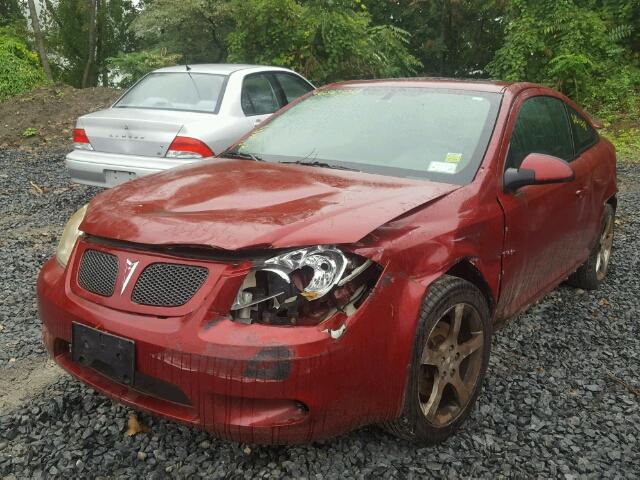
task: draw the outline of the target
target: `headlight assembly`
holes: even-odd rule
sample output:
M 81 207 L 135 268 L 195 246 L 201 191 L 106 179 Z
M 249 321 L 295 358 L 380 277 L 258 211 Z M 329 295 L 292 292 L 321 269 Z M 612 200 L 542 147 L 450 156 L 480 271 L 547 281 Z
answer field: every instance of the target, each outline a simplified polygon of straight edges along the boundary
M 263 271 L 270 271 L 276 273 L 289 283 L 293 280 L 296 285 L 300 290 L 300 294 L 311 301 L 327 294 L 342 277 L 347 266 L 348 261 L 343 253 L 338 249 L 327 247 L 318 246 L 307 249 L 297 250 L 270 259 L 265 261 Z
M 59 264 L 64 268 L 67 264 L 72 251 L 78 238 L 83 233 L 78 229 L 87 211 L 88 203 L 74 213 L 67 222 L 65 226 L 56 251 L 56 258 Z
M 231 308 L 234 319 L 244 323 L 254 322 L 283 325 L 305 325 L 316 324 L 328 318 L 334 313 L 352 308 L 364 297 L 375 283 L 379 274 L 378 266 L 370 269 L 374 265 L 372 261 L 352 254 L 346 254 L 338 248 L 330 246 L 315 246 L 295 250 L 270 258 L 256 265 L 245 279 Z

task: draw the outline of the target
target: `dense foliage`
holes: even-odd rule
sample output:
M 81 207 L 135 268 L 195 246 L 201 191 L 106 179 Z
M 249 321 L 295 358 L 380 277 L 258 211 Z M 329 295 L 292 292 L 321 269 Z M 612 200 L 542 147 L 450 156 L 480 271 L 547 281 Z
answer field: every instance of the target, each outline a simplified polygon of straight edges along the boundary
M 301 3 L 294 0 L 238 0 L 235 4 L 235 15 L 236 27 L 229 36 L 229 60 L 233 61 L 290 66 L 319 84 L 338 79 L 411 75 L 415 73 L 422 64 L 408 52 L 409 33 L 392 25 L 373 25 L 371 16 L 359 1 L 326 2 L 318 1 Z
M 15 31 L 7 27 L 0 28 L 0 101 L 7 97 L 28 91 L 44 83 L 45 79 L 44 74 L 40 66 L 37 54 L 29 49 L 25 42 L 15 35 Z
M 117 56 L 107 59 L 107 66 L 109 70 L 111 79 L 111 83 L 118 84 L 121 88 L 126 88 L 130 86 L 147 73 L 159 68 L 176 64 L 181 56 L 177 54 L 167 54 L 164 50 L 154 51 L 146 51 L 127 53 L 122 53 Z
M 628 103 L 640 82 L 640 71 L 637 64 L 637 58 L 629 44 L 629 39 L 635 32 L 629 16 L 633 2 L 605 2 L 607 8 L 593 9 L 594 2 L 583 2 L 571 0 L 544 0 L 538 1 L 512 0 L 508 11 L 504 43 L 496 52 L 494 59 L 486 68 L 494 77 L 520 81 L 525 80 L 552 85 L 579 101 L 602 108 L 608 105 L 623 108 L 632 107 Z M 636 0 L 636 7 L 640 6 Z
M 44 17 L 48 23 L 49 45 L 54 57 L 58 79 L 79 87 L 86 66 L 89 49 L 88 35 L 90 14 L 89 10 L 90 6 L 88 0 L 46 0 L 46 11 Z M 96 21 L 96 49 L 95 62 L 91 66 L 89 74 L 90 78 L 89 85 L 108 84 L 107 59 L 123 52 L 131 52 L 137 49 L 134 35 L 129 25 L 139 13 L 132 0 L 98 0 L 97 4 Z
M 425 75 L 465 77 L 487 77 L 538 82 L 558 88 L 607 119 L 620 112 L 637 113 L 640 83 L 640 0 L 179 0 L 34 0 L 40 4 L 40 20 L 55 78 L 80 87 L 84 73 L 88 85 L 111 85 L 126 86 L 151 69 L 174 62 L 238 62 L 276 64 L 294 68 L 318 84 L 349 78 Z M 36 50 L 24 18 L 27 13 L 22 0 L 0 1 L 0 25 L 9 25 L 13 32 L 11 47 L 5 37 L 3 51 L 26 52 Z M 21 52 L 21 58 L 32 66 L 33 57 Z M 95 46 L 89 41 L 94 30 Z

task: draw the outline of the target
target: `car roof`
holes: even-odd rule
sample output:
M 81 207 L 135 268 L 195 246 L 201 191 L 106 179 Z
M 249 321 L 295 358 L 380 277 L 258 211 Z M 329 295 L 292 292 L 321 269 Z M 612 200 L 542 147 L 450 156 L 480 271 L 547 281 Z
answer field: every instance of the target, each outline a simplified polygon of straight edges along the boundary
M 539 87 L 539 85 L 522 82 L 509 82 L 479 79 L 462 79 L 431 77 L 417 77 L 413 78 L 384 79 L 378 80 L 356 80 L 334 83 L 324 88 L 338 88 L 341 86 L 359 86 L 364 87 L 368 86 L 407 87 L 427 87 L 449 89 L 492 92 L 497 93 L 503 93 L 507 90 L 518 91 L 532 87 Z
M 204 73 L 228 75 L 241 70 L 252 69 L 259 70 L 263 69 L 276 70 L 288 70 L 283 68 L 263 65 L 239 64 L 189 64 L 190 72 L 195 73 Z M 156 72 L 184 72 L 186 69 L 184 64 L 178 65 L 161 68 L 153 71 Z
M 528 82 L 510 82 L 495 80 L 477 79 L 444 78 L 438 77 L 416 77 L 412 78 L 377 79 L 371 80 L 353 80 L 333 83 L 320 88 L 320 90 L 339 88 L 344 86 L 367 87 L 383 86 L 392 87 L 415 87 L 447 89 L 497 93 L 502 94 L 508 93 L 514 98 L 522 92 L 528 89 L 536 89 L 546 94 L 552 93 L 561 99 L 581 114 L 595 128 L 602 128 L 601 122 L 595 119 L 580 106 L 560 92 L 544 85 Z

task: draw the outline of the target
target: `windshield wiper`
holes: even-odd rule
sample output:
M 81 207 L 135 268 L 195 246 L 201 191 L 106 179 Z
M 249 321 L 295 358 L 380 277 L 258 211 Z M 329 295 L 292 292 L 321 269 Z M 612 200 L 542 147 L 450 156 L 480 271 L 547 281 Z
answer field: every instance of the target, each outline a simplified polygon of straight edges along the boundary
M 315 161 L 310 161 L 306 162 L 301 160 L 294 161 L 282 161 L 278 163 L 287 164 L 293 164 L 304 165 L 308 166 L 326 168 L 353 171 L 359 171 L 361 170 L 340 165 L 325 163 L 327 162 Z
M 243 153 L 235 151 L 231 151 L 229 152 L 224 152 L 223 154 L 219 155 L 224 158 L 234 158 L 251 160 L 258 161 L 264 161 L 261 157 L 248 153 Z

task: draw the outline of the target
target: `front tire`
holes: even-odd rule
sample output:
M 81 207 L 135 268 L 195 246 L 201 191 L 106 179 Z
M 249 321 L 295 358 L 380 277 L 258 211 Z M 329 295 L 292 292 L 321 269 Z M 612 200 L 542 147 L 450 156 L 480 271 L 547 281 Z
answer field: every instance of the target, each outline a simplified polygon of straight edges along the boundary
M 610 204 L 606 204 L 604 211 L 600 236 L 597 242 L 585 263 L 578 268 L 578 270 L 569 277 L 568 282 L 572 286 L 586 290 L 593 290 L 597 289 L 604 279 L 607 272 L 612 251 L 614 231 L 614 209 Z
M 492 329 L 490 314 L 485 298 L 473 284 L 461 279 L 445 275 L 431 286 L 422 306 L 416 334 L 411 368 L 402 413 L 399 418 L 384 425 L 389 432 L 399 437 L 421 444 L 439 443 L 451 435 L 468 417 L 479 394 L 489 361 Z

